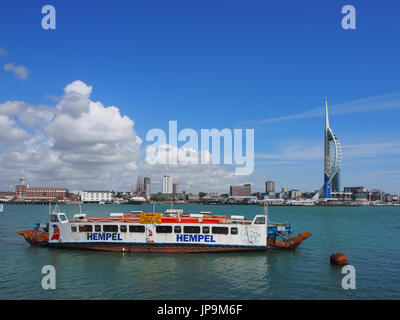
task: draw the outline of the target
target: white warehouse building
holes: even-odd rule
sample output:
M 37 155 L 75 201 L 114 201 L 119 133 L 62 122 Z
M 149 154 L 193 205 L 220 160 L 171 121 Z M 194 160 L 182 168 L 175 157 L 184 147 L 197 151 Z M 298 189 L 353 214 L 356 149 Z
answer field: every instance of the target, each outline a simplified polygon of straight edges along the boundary
M 97 203 L 104 202 L 108 202 L 112 200 L 112 192 L 110 191 L 106 191 L 88 190 L 82 190 L 81 192 L 80 190 L 80 195 L 81 201 L 86 202 L 99 202 Z

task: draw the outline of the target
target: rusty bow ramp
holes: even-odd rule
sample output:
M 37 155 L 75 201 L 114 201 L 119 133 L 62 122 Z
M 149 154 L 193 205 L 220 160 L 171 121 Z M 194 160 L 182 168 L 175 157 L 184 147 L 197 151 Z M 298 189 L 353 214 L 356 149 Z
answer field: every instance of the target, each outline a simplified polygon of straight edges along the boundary
M 283 241 L 274 239 L 268 238 L 268 246 L 272 247 L 273 248 L 279 248 L 284 249 L 295 250 L 305 239 L 309 238 L 312 234 L 309 232 L 304 232 L 290 239 L 284 240 Z
M 16 233 L 22 235 L 25 239 L 31 246 L 44 245 L 48 244 L 49 238 L 48 232 L 38 229 L 31 229 L 27 230 L 19 231 Z

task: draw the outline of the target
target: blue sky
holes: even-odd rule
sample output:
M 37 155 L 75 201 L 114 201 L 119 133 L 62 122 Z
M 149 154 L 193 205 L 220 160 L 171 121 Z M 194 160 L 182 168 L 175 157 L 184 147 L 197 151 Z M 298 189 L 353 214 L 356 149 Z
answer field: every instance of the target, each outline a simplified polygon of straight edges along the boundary
M 0 105 L 6 101 L 23 101 L 32 105 L 57 106 L 49 96 L 62 97 L 64 87 L 78 79 L 93 87 L 91 99 L 107 106 L 116 105 L 122 114 L 133 120 L 136 133 L 142 140 L 151 128 L 167 129 L 169 120 L 178 120 L 178 128 L 232 128 L 255 128 L 255 173 L 236 182 L 253 182 L 253 191 L 262 191 L 265 179 L 275 180 L 278 186 L 314 190 L 322 184 L 322 168 L 323 118 L 315 109 L 322 108 L 326 96 L 332 111 L 331 125 L 343 144 L 342 186 L 359 185 L 381 188 L 393 193 L 400 193 L 400 148 L 398 122 L 400 111 L 399 58 L 400 4 L 394 1 L 213 1 L 2 1 L 0 5 L 0 46 L 5 54 L 0 54 Z M 357 30 L 341 29 L 341 7 L 350 3 L 356 8 Z M 42 30 L 41 25 L 41 7 L 50 3 L 56 7 L 56 30 Z M 28 79 L 20 79 L 2 67 L 9 62 L 26 67 L 29 71 Z M 2 189 L 12 182 L 8 180 L 0 184 Z M 312 110 L 311 115 L 295 116 Z M 32 135 L 34 128 L 25 128 Z M 179 183 L 185 185 L 181 175 Z M 281 118 L 294 115 L 293 119 Z M 0 152 L 8 148 L 1 146 Z

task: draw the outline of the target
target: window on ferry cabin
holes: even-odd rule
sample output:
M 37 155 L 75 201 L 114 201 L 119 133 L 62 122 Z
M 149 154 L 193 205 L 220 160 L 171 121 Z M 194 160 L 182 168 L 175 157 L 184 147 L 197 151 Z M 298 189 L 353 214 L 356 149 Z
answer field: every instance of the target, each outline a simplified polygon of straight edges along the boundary
M 156 226 L 156 232 L 159 233 L 172 233 L 172 226 Z
M 101 225 L 95 225 L 95 232 L 101 232 Z
M 120 232 L 127 232 L 127 226 L 125 225 L 121 225 L 120 228 Z
M 200 227 L 198 226 L 184 226 L 184 233 L 200 233 Z
M 234 227 L 232 227 L 231 230 L 231 234 L 237 235 L 238 233 L 238 228 Z
M 77 232 L 77 226 L 73 225 L 71 227 L 71 232 Z
M 117 233 L 118 231 L 118 225 L 103 225 L 103 232 L 110 232 Z
M 57 215 L 52 214 L 51 216 L 50 214 L 50 222 L 59 222 Z
M 145 227 L 142 225 L 133 225 L 129 226 L 129 232 L 134 233 L 144 233 L 145 231 Z
M 228 234 L 229 232 L 229 228 L 227 227 L 212 227 L 212 233 L 215 234 Z
M 210 232 L 210 227 L 206 226 L 205 226 L 201 229 L 203 229 L 203 234 L 209 234 Z
M 79 232 L 92 232 L 93 228 L 93 226 L 91 225 L 79 225 Z
M 257 217 L 254 223 L 255 224 L 265 224 L 265 217 Z
M 182 233 L 182 227 L 180 226 L 175 226 L 174 228 L 174 232 L 177 233 Z

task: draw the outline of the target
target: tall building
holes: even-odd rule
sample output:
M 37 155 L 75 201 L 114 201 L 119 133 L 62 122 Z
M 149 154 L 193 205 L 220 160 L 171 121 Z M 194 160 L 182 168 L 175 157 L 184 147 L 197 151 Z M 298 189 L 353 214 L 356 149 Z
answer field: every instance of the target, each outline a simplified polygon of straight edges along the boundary
M 251 194 L 251 186 L 250 184 L 246 184 L 242 186 L 230 186 L 230 196 L 250 196 Z
M 143 185 L 144 191 L 146 194 L 150 194 L 150 190 L 151 180 L 149 177 L 144 177 L 144 181 Z
M 178 193 L 178 184 L 174 183 L 173 184 L 173 192 L 171 193 L 176 194 Z
M 275 192 L 275 181 L 266 181 L 265 186 L 266 193 L 273 192 Z
M 323 195 L 324 198 L 331 198 L 331 192 L 340 189 L 340 166 L 342 159 L 342 150 L 340 142 L 335 134 L 331 128 L 330 128 L 328 112 L 328 104 L 326 99 L 325 114 L 325 119 L 324 142 L 324 183 L 322 189 L 319 193 L 319 195 Z M 337 179 L 334 181 L 332 180 Z
M 172 176 L 166 175 L 165 174 L 162 178 L 162 193 L 169 194 L 173 193 L 173 180 Z

